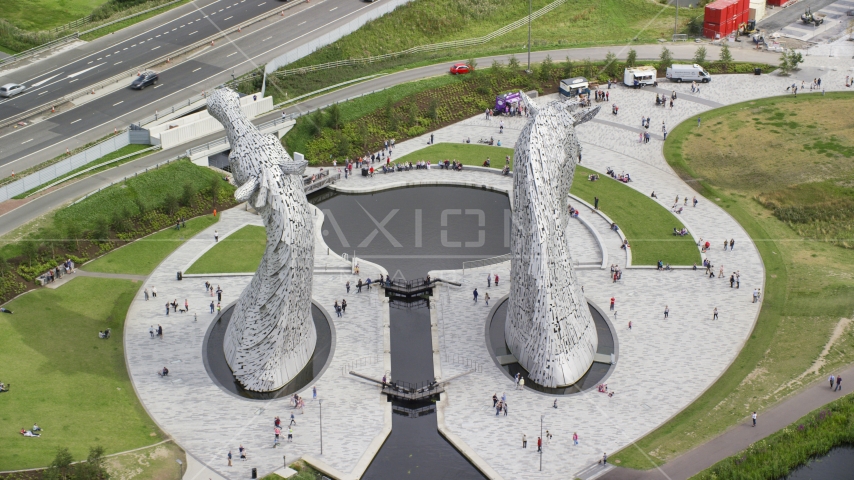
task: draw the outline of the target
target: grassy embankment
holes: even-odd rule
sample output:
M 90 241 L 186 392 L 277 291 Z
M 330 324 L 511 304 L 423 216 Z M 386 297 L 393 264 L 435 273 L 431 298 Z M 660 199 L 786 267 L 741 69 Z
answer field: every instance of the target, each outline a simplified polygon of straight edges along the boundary
M 702 129 L 689 120 L 673 130 L 664 146 L 665 157 L 678 174 L 702 195 L 725 209 L 746 229 L 761 254 L 767 272 L 763 306 L 753 333 L 732 365 L 709 390 L 677 416 L 613 458 L 623 466 L 644 469 L 652 468 L 651 460 L 660 464 L 719 434 L 743 420 L 749 411 L 764 409 L 854 360 L 854 330 L 850 326 L 854 304 L 854 167 L 854 123 L 848 113 L 854 105 L 854 95 L 847 93 L 828 93 L 824 96 L 773 97 L 730 106 L 704 113 Z
M 416 46 L 484 36 L 528 15 L 528 4 L 509 0 L 430 0 L 418 0 L 398 8 L 389 14 L 366 25 L 359 30 L 285 67 L 289 69 L 347 59 L 394 53 Z M 672 35 L 674 9 L 648 0 L 581 0 L 566 3 L 534 21 L 532 32 L 532 49 L 537 50 L 631 43 L 652 43 Z M 358 66 L 337 68 L 280 79 L 268 76 L 267 92 L 273 93 L 276 102 L 321 88 L 368 75 L 456 59 L 525 51 L 527 47 L 527 28 L 523 26 L 480 46 L 406 56 Z M 533 11 L 550 4 L 551 0 L 533 0 Z M 689 17 L 683 14 L 680 18 L 680 28 L 684 29 Z M 261 87 L 259 78 L 253 87 L 256 91 Z
M 222 239 L 202 256 L 185 273 L 192 274 L 247 272 L 253 272 L 257 270 L 266 246 L 266 232 L 264 227 L 248 225 Z
M 854 395 L 850 394 L 812 412 L 783 429 L 752 445 L 747 449 L 723 460 L 692 478 L 699 480 L 738 480 L 747 478 L 761 480 L 774 480 L 786 477 L 790 471 L 809 462 L 812 458 L 825 455 L 837 445 L 854 445 Z

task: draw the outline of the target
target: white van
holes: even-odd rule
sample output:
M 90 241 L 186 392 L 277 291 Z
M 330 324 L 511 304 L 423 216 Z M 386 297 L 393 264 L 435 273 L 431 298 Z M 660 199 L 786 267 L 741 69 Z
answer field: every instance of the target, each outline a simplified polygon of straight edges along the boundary
M 667 78 L 678 83 L 685 81 L 696 81 L 704 83 L 708 83 L 711 79 L 711 75 L 701 66 L 697 64 L 690 65 L 684 64 L 675 64 L 666 69 L 666 78 Z
M 655 67 L 651 66 L 639 66 L 631 68 L 626 68 L 624 72 L 624 85 L 635 88 L 640 88 L 647 85 L 653 86 L 657 86 L 657 71 Z

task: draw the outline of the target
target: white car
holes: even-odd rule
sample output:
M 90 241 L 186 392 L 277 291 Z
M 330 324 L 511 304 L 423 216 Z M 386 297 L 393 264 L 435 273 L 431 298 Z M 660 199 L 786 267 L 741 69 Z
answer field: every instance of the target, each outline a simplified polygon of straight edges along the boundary
M 24 85 L 12 83 L 0 86 L 0 97 L 11 97 L 17 94 L 23 92 L 27 87 Z

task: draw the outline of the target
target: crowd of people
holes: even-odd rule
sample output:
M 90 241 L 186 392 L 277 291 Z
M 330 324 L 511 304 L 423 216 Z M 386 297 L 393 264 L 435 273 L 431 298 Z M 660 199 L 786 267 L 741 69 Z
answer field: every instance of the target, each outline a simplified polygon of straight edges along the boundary
M 74 273 L 75 270 L 73 261 L 69 258 L 64 262 L 49 270 L 40 276 L 42 284 L 52 283 L 63 276 L 68 273 Z

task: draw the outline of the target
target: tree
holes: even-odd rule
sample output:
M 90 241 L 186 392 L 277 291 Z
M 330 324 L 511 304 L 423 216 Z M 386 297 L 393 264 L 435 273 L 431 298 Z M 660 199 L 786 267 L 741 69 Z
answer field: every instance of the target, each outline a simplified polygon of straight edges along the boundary
M 637 53 L 634 49 L 630 49 L 628 53 L 627 52 L 626 63 L 626 67 L 632 67 L 636 66 L 637 58 Z
M 175 215 L 180 205 L 178 198 L 172 193 L 170 192 L 165 195 L 163 202 L 163 207 L 169 216 Z
M 98 217 L 95 221 L 93 232 L 94 241 L 103 242 L 109 241 L 110 234 L 109 229 L 109 223 L 106 218 L 102 217 Z M 177 204 L 177 198 L 176 200 L 173 194 L 171 196 Z
M 109 480 L 110 476 L 104 465 L 103 460 L 104 448 L 100 446 L 90 447 L 89 453 L 86 462 L 82 462 L 76 465 L 75 472 L 75 480 Z
M 554 68 L 554 64 L 549 54 L 540 65 L 538 78 L 542 81 L 547 81 L 551 79 L 553 72 Z
M 567 56 L 565 61 L 562 66 L 563 70 L 563 78 L 572 78 L 575 68 L 575 63 Z
M 40 243 L 36 240 L 32 239 L 28 239 L 21 242 L 21 248 L 23 256 L 28 260 L 29 266 L 32 266 L 33 261 L 37 259 L 40 247 Z
M 217 208 L 218 197 L 220 193 L 221 189 L 221 180 L 217 177 L 212 177 L 210 184 L 210 190 L 212 201 L 212 210 Z
M 328 111 L 328 121 L 327 125 L 331 128 L 335 130 L 339 130 L 342 126 L 341 113 L 340 109 L 337 103 L 331 106 Z
M 350 145 L 349 138 L 339 131 L 336 135 L 336 156 L 343 157 L 345 158 L 349 156 L 349 151 Z
M 704 46 L 699 46 L 695 52 L 692 62 L 699 65 L 704 65 L 706 61 L 707 51 Z
M 583 70 L 585 77 L 590 78 L 592 78 L 593 73 L 594 65 L 591 59 L 589 57 L 583 60 Z
M 605 57 L 605 61 L 604 72 L 610 77 L 608 78 L 617 76 L 617 72 L 618 62 L 616 54 L 610 51 L 609 50 Z
M 75 246 L 79 249 L 79 241 L 82 234 L 81 229 L 79 225 L 76 221 L 69 221 L 64 224 L 65 233 L 65 237 L 67 242 L 74 242 Z
M 503 64 L 496 59 L 492 61 L 491 71 L 493 74 L 500 75 L 503 73 L 504 68 Z
M 188 207 L 192 205 L 195 195 L 192 185 L 188 182 L 183 185 L 182 192 L 180 200 L 180 205 Z M 125 211 L 125 214 L 128 218 L 130 212 Z
M 668 48 L 663 46 L 661 52 L 659 56 L 659 70 L 663 71 L 672 66 L 673 62 L 673 58 L 672 53 Z
M 67 448 L 59 448 L 55 457 L 48 468 L 43 475 L 43 480 L 68 480 L 74 477 L 72 464 L 73 458 Z
M 418 107 L 415 103 L 411 103 L 408 110 L 408 116 L 407 120 L 409 126 L 414 126 L 418 123 L 418 119 L 420 115 L 420 111 Z
M 804 61 L 802 54 L 790 48 L 787 53 L 788 61 L 790 69 L 795 70 L 799 69 L 798 65 Z
M 687 26 L 687 30 L 689 34 L 696 35 L 701 35 L 703 30 L 703 15 L 699 15 L 690 18 Z
M 469 58 L 466 63 L 470 68 L 472 73 L 475 73 L 477 69 L 477 62 L 475 58 Z
M 520 70 L 521 68 L 518 59 L 514 56 L 516 55 L 511 55 L 511 56 L 508 61 L 508 70 L 513 74 L 517 74 Z
M 724 43 L 721 48 L 719 58 L 719 63 L 724 73 L 728 72 L 729 68 L 733 61 L 732 55 L 727 44 Z
M 318 136 L 321 134 L 324 123 L 324 112 L 319 109 L 316 111 L 307 118 L 309 134 L 313 136 Z
M 361 140 L 363 150 L 367 149 L 367 147 L 369 140 L 369 130 L 367 126 L 365 121 L 359 121 L 356 127 L 358 136 Z
M 438 108 L 439 104 L 437 99 L 433 98 L 430 102 L 427 113 L 429 118 L 435 122 L 438 118 Z

